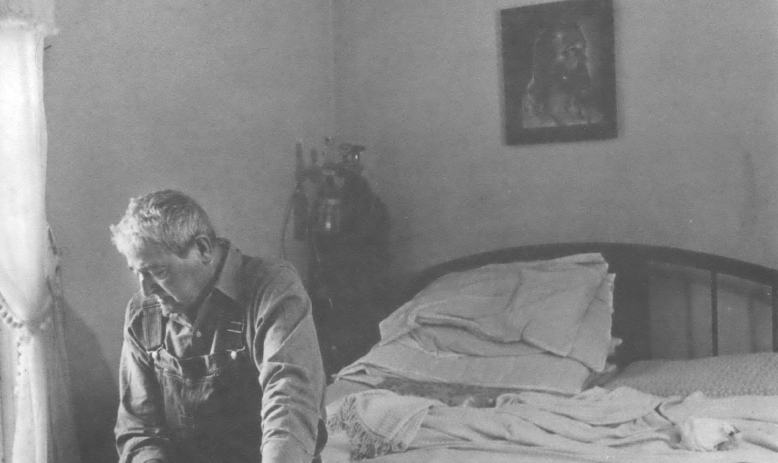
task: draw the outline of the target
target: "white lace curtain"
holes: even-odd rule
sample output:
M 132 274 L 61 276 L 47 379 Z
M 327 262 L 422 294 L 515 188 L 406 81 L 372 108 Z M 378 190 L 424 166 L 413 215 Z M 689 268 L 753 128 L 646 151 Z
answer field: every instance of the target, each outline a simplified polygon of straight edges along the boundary
M 15 330 L 18 350 L 18 362 L 14 388 L 14 423 L 13 440 L 4 460 L 15 463 L 77 463 L 78 457 L 71 407 L 62 323 L 62 297 L 59 283 L 58 256 L 46 222 L 45 195 L 47 143 L 43 95 L 43 47 L 44 37 L 55 32 L 53 0 L 0 0 L 0 139 L 0 315 L 7 326 Z

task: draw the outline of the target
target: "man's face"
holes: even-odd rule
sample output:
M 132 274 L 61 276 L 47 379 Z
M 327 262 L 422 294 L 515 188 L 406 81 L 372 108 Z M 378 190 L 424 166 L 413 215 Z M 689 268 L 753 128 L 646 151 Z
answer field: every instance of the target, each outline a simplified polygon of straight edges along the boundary
M 185 255 L 181 257 L 157 245 L 147 245 L 139 249 L 130 249 L 125 256 L 129 269 L 138 276 L 140 288 L 145 297 L 153 297 L 160 303 L 163 313 L 167 315 L 174 313 L 186 313 L 197 304 L 210 278 L 206 262 L 197 246 L 192 246 Z
M 557 32 L 554 38 L 554 43 L 556 51 L 554 70 L 554 74 L 557 80 L 557 84 L 561 86 L 569 92 L 579 94 L 589 88 L 591 82 L 587 62 L 587 44 L 585 38 L 580 30 L 573 28 L 568 28 Z

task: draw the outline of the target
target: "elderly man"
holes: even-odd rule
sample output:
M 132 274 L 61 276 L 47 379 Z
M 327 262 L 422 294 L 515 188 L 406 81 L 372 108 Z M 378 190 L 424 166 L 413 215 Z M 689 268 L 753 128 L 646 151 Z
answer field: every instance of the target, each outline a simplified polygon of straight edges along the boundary
M 132 199 L 122 220 L 111 228 L 113 242 L 138 278 L 140 288 L 127 305 L 120 370 L 120 402 L 115 433 L 121 462 L 192 462 L 279 463 L 316 461 L 326 441 L 323 400 L 325 378 L 309 299 L 294 268 L 287 262 L 271 262 L 241 254 L 229 241 L 217 237 L 206 213 L 193 199 L 177 191 L 165 190 Z

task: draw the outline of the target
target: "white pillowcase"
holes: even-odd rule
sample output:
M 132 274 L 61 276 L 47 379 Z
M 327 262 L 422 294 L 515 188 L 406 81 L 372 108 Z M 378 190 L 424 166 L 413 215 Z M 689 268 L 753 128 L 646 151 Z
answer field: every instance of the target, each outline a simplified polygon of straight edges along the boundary
M 568 395 L 580 393 L 591 373 L 590 369 L 578 361 L 546 353 L 511 357 L 435 356 L 427 352 L 409 347 L 400 342 L 382 346 L 377 346 L 365 356 L 339 372 L 337 377 L 348 379 L 350 375 L 367 372 L 374 375 L 400 377 L 418 381 L 454 384 L 465 384 L 483 387 L 517 390 L 545 391 Z
M 709 397 L 722 397 L 744 395 L 778 395 L 778 353 L 757 353 L 732 355 L 686 360 L 656 360 L 638 361 L 628 366 L 613 379 L 604 384 L 605 389 L 613 389 L 623 386 L 631 387 L 647 393 L 666 397 L 676 395 L 685 396 L 699 390 Z

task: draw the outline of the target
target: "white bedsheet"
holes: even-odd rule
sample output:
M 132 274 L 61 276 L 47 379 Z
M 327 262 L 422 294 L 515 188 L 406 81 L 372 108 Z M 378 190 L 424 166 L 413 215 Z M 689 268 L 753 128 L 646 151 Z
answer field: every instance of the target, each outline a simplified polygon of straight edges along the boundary
M 605 448 L 598 452 L 589 454 L 576 453 L 551 449 L 510 444 L 496 444 L 477 448 L 454 445 L 442 448 L 421 449 L 397 454 L 389 454 L 365 461 L 371 463 L 774 463 L 778 460 L 775 452 L 760 447 L 740 448 L 723 452 L 708 452 L 676 451 L 667 454 L 657 453 L 642 453 L 633 451 Z M 339 432 L 331 435 L 327 446 L 322 453 L 323 463 L 347 463 L 351 461 L 349 454 L 349 440 L 345 432 Z
M 701 394 L 693 394 L 683 400 L 679 397 L 663 398 L 624 388 L 613 391 L 595 389 L 571 398 L 539 393 L 512 394 L 499 401 L 500 406 L 488 409 L 474 409 L 444 406 L 431 401 L 414 398 L 406 406 L 402 405 L 406 399 L 387 392 L 347 395 L 341 403 L 330 406 L 332 435 L 324 454 L 324 462 L 348 461 L 355 445 L 339 427 L 349 428 L 352 436 L 363 436 L 378 423 L 387 439 L 399 439 L 403 444 L 378 447 L 373 443 L 373 462 L 433 462 L 438 461 L 501 462 L 546 461 L 639 462 L 776 462 L 778 456 L 778 397 L 739 396 L 721 399 L 708 398 Z M 726 424 L 738 430 L 731 449 L 711 452 L 684 450 L 680 432 L 684 425 L 701 418 Z M 392 426 L 395 421 L 400 423 L 414 422 L 410 427 Z M 404 430 L 412 434 L 396 435 L 395 430 Z M 378 410 L 381 416 L 370 416 Z

